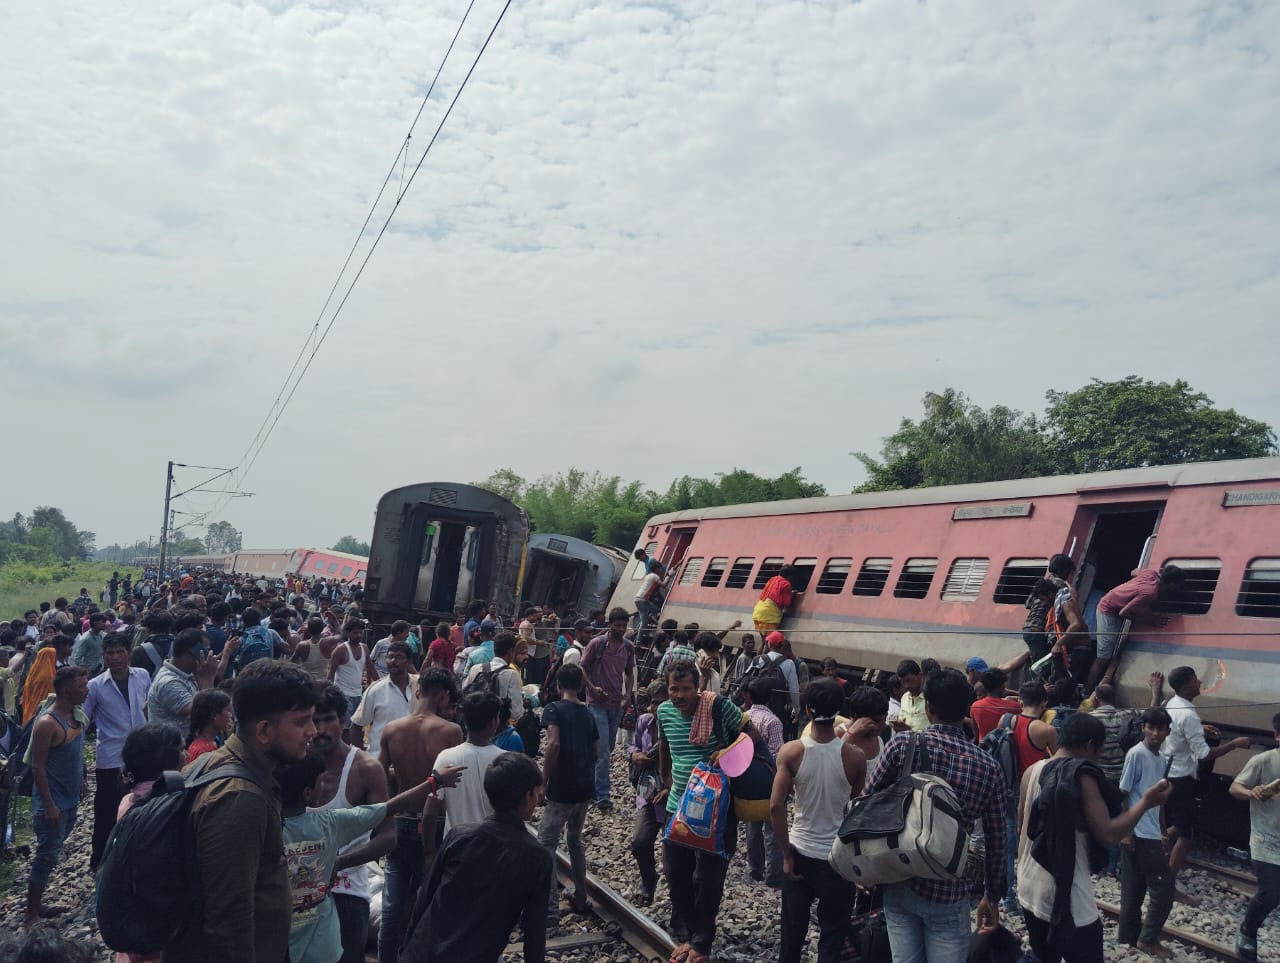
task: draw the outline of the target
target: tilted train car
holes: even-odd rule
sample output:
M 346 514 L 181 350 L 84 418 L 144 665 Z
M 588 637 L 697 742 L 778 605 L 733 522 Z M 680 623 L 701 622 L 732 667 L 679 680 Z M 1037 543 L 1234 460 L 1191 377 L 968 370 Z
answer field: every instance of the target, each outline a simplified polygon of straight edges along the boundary
M 355 580 L 362 583 L 367 575 L 368 565 L 368 557 L 325 549 L 297 548 L 291 555 L 287 571 L 295 575 L 311 578 L 337 579 L 341 581 Z
M 591 611 L 604 608 L 624 570 L 627 556 L 620 550 L 609 546 L 599 546 L 568 535 L 535 532 L 529 539 L 529 563 L 520 600 L 542 605 L 550 605 L 562 612 L 570 608 L 584 616 Z
M 382 496 L 377 505 L 362 609 L 376 625 L 402 618 L 416 621 L 451 617 L 455 609 L 479 598 L 497 605 L 500 615 L 514 617 L 524 572 L 529 534 L 528 518 L 523 510 L 496 494 L 473 486 L 449 482 L 428 482 L 395 489 Z
M 294 553 L 288 550 L 284 551 L 256 550 L 258 551 L 239 551 L 235 553 L 231 571 L 244 574 L 280 580 L 286 574 L 292 571 L 290 563 Z
M 1176 563 L 1191 576 L 1180 595 L 1157 602 L 1168 624 L 1135 626 L 1122 653 L 1117 679 L 1125 705 L 1146 705 L 1148 673 L 1186 664 L 1195 668 L 1205 687 L 1197 703 L 1205 720 L 1240 731 L 1269 732 L 1280 677 L 1280 458 L 1264 458 L 709 508 L 656 516 L 645 527 L 637 546 L 665 562 L 671 574 L 663 616 L 721 628 L 740 618 L 749 629 L 753 604 L 766 580 L 787 562 L 800 569 L 800 595 L 781 625 L 801 657 L 832 657 L 846 667 L 891 672 L 902 658 L 935 657 L 945 665 L 961 666 L 973 655 L 997 664 L 1026 651 L 1020 633 L 1029 589 L 1054 553 L 1068 553 L 1079 565 L 1075 587 L 1089 622 L 1098 598 L 1140 565 Z M 612 601 L 629 609 L 643 565 L 632 562 Z

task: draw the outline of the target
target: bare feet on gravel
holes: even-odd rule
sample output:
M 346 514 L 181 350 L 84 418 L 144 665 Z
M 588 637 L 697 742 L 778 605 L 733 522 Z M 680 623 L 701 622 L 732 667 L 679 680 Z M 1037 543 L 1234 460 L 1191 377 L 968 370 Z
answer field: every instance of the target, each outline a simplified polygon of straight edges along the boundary
M 1175 890 L 1175 894 L 1174 898 L 1175 902 L 1183 904 L 1192 907 L 1198 907 L 1202 904 L 1200 898 L 1192 895 L 1181 890 Z
M 1164 959 L 1172 959 L 1174 955 L 1172 950 L 1158 943 L 1149 943 L 1137 942 L 1136 948 L 1147 955 Z

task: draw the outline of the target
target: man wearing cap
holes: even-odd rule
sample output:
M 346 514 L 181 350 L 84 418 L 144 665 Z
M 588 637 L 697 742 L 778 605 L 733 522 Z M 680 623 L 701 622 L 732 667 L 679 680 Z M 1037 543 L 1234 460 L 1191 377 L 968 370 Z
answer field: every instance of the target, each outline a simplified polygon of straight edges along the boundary
M 496 623 L 488 617 L 479 623 L 480 642 L 470 653 L 463 673 L 468 672 L 473 666 L 488 664 L 494 660 L 494 637 L 496 630 Z
M 966 678 L 971 687 L 975 687 L 980 681 L 982 673 L 987 671 L 989 667 L 988 663 L 981 657 L 973 657 L 967 660 L 965 668 L 966 674 Z

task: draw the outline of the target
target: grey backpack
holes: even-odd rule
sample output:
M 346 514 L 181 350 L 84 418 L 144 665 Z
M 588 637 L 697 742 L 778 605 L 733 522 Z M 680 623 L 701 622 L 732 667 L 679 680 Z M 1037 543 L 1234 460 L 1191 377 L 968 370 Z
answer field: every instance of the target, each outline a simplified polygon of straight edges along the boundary
M 867 887 L 895 883 L 914 878 L 953 880 L 961 878 L 967 866 L 969 838 L 961 807 L 952 786 L 936 775 L 914 771 L 920 734 L 911 732 L 896 783 L 879 792 L 850 801 L 827 861 L 834 871 L 847 880 Z

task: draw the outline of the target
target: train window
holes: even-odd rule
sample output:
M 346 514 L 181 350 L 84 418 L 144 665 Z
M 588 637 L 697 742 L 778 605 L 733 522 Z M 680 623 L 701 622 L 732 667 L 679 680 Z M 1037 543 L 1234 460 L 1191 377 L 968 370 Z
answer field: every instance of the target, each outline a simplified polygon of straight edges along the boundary
M 763 561 L 759 570 L 756 575 L 752 588 L 757 590 L 763 588 L 769 579 L 773 577 L 779 573 L 784 563 L 784 559 L 780 557 L 766 557 Z
M 828 560 L 819 578 L 816 590 L 816 594 L 840 594 L 843 590 L 851 570 L 852 558 L 833 558 Z
M 1208 613 L 1217 585 L 1221 570 L 1221 561 L 1217 559 L 1166 559 L 1164 565 L 1175 565 L 1184 571 L 1186 577 L 1181 587 L 1175 592 L 1161 591 L 1160 596 L 1152 607 L 1153 612 L 1167 614 L 1198 615 Z
M 1257 558 L 1248 563 L 1236 605 L 1236 613 L 1241 616 L 1280 618 L 1280 558 Z
M 995 589 L 993 601 L 998 604 L 1008 604 L 1021 605 L 1026 602 L 1036 581 L 1045 576 L 1048 560 L 1043 558 L 1011 558 L 1005 564 Z
M 752 569 L 755 563 L 755 558 L 740 557 L 736 559 L 729 573 L 725 583 L 725 588 L 738 589 L 744 588 L 748 583 Z
M 313 568 L 313 571 L 318 572 L 323 572 L 325 564 L 323 560 L 321 560 L 316 562 Z
M 800 592 L 806 591 L 816 568 L 817 558 L 801 557 L 793 560 L 792 567 L 797 571 L 792 581 L 793 591 Z
M 989 558 L 958 558 L 953 561 L 941 593 L 942 600 L 949 601 L 972 602 L 976 600 L 989 568 Z
M 679 581 L 678 585 L 691 585 L 696 583 L 703 567 L 704 560 L 701 556 L 686 560 L 683 572 Z
M 362 581 L 366 578 L 367 574 L 367 570 L 361 568 L 356 574 L 357 579 Z
M 722 577 L 728 564 L 728 557 L 718 557 L 711 559 L 707 566 L 706 571 L 701 580 L 701 587 L 718 587 Z
M 907 558 L 894 590 L 894 597 L 921 599 L 927 597 L 939 561 L 935 558 Z
M 327 574 L 335 574 L 338 570 L 338 562 L 333 562 L 328 564 L 327 569 Z
M 881 595 L 887 583 L 892 563 L 892 558 L 866 558 L 863 563 L 854 584 L 852 594 L 862 596 L 874 597 Z
M 343 578 L 349 577 L 352 573 L 353 567 L 349 565 L 342 567 L 340 574 Z
M 639 580 L 643 578 L 645 574 L 645 563 L 641 561 L 637 560 L 633 567 L 632 580 Z M 658 545 L 657 541 L 650 541 L 644 547 L 645 554 L 650 557 L 653 557 Z

